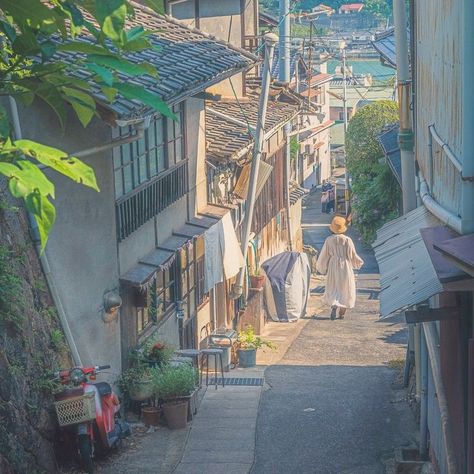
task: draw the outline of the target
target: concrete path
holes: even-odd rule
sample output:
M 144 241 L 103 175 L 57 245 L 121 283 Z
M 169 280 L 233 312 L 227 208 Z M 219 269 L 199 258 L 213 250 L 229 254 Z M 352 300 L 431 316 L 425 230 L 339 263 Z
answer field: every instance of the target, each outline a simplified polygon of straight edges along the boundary
M 406 334 L 402 321 L 380 321 L 378 311 L 378 278 L 376 262 L 370 249 L 363 247 L 357 239 L 356 233 L 352 232 L 358 251 L 367 263 L 358 276 L 358 303 L 354 310 L 349 311 L 344 321 L 329 319 L 329 308 L 322 307 L 319 297 L 324 287 L 324 279 L 313 280 L 310 308 L 305 325 L 280 362 L 268 368 L 265 373 L 266 386 L 260 403 L 257 431 L 256 459 L 251 472 L 255 474 L 289 474 L 293 473 L 338 474 L 380 474 L 385 472 L 384 461 L 392 456 L 395 448 L 415 442 L 416 428 L 413 415 L 405 401 L 405 393 L 397 377 L 400 373 L 390 367 L 399 365 L 404 357 Z M 315 193 L 306 199 L 303 218 L 305 242 L 319 249 L 329 232 L 327 226 L 332 216 L 320 215 L 319 194 Z
M 256 423 L 259 403 L 262 390 L 262 386 L 235 386 L 229 385 L 224 387 L 219 386 L 217 390 L 212 386 L 208 387 L 192 425 L 180 464 L 174 472 L 178 474 L 244 474 L 248 473 L 254 460 L 255 438 Z M 225 375 L 229 377 L 263 378 L 263 369 L 235 369 Z

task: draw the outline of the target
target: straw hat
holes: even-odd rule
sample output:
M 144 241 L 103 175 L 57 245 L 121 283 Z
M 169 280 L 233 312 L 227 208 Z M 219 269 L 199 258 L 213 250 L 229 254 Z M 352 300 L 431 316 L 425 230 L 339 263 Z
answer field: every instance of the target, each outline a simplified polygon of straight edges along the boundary
M 346 232 L 347 230 L 346 219 L 343 217 L 339 216 L 335 216 L 332 221 L 330 225 L 330 230 L 335 234 L 342 234 Z

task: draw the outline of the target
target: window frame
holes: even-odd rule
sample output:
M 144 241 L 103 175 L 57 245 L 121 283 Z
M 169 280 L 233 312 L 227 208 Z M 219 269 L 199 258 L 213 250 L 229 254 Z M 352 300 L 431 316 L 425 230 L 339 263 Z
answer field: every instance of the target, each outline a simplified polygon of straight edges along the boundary
M 158 114 L 152 118 L 150 125 L 145 131 L 143 137 L 130 143 L 117 146 L 113 148 L 113 166 L 115 199 L 118 200 L 131 193 L 145 183 L 153 181 L 164 172 L 185 160 L 187 156 L 185 122 L 185 100 L 172 106 L 172 110 L 178 118 L 177 122 Z M 120 139 L 134 134 L 133 126 L 115 127 L 112 132 L 112 139 Z M 171 159 L 169 151 L 171 146 L 173 150 L 173 159 Z M 169 130 L 169 126 L 173 127 L 172 138 Z M 142 171 L 144 171 L 144 177 L 142 177 Z

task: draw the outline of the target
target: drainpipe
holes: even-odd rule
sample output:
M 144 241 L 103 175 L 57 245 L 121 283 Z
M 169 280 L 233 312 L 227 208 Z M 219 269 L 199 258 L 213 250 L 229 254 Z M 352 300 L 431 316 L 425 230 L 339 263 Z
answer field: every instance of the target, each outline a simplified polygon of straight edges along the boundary
M 393 11 L 395 31 L 397 66 L 397 76 L 399 109 L 400 125 L 399 140 L 401 155 L 402 177 L 403 213 L 405 214 L 416 208 L 415 177 L 414 143 L 410 105 L 411 101 L 411 83 L 408 56 L 407 31 L 406 11 L 405 0 L 393 0 Z
M 57 310 L 62 328 L 71 351 L 73 361 L 76 366 L 82 366 L 81 359 L 70 328 L 62 302 L 59 293 L 52 276 L 46 253 L 41 251 L 41 244 L 37 225 L 32 213 L 28 212 L 28 216 L 32 232 L 32 236 L 35 247 L 38 254 L 41 266 L 44 274 L 54 303 Z M 9 100 L 15 136 L 18 140 L 22 138 L 22 134 L 17 105 L 15 99 L 10 96 Z
M 428 355 L 430 361 L 436 395 L 438 401 L 438 405 L 440 413 L 441 427 L 443 442 L 443 448 L 445 453 L 447 469 L 447 474 L 459 474 L 457 467 L 455 452 L 454 448 L 455 444 L 452 435 L 447 398 L 442 378 L 440 357 L 439 348 L 439 337 L 435 322 L 426 322 L 422 323 L 425 336 Z
M 473 52 L 474 44 L 474 36 L 472 30 L 472 26 L 474 23 L 474 12 L 472 6 L 472 0 L 463 0 L 462 25 L 463 30 L 462 49 L 462 117 L 462 175 L 470 179 L 463 179 L 462 184 L 462 195 L 461 199 L 462 211 L 462 233 L 466 234 L 474 232 L 474 181 L 471 180 L 474 176 L 474 135 L 473 131 L 474 123 L 474 91 L 472 87 L 472 78 L 474 74 L 474 56 Z
M 290 9 L 290 0 L 280 0 L 279 6 L 280 10 L 279 47 L 279 81 L 289 84 L 291 79 L 290 74 L 290 46 L 290 17 L 289 13 Z M 290 187 L 291 165 L 291 139 L 290 137 L 291 127 L 288 122 L 284 127 L 286 140 L 285 161 L 284 175 L 286 196 L 285 205 L 288 218 L 288 240 L 289 250 L 292 251 L 293 247 L 292 239 L 293 233 L 290 211 L 291 204 L 290 201 Z
M 421 376 L 420 421 L 420 445 L 419 449 L 420 459 L 424 460 L 428 459 L 428 355 L 426 341 L 424 331 L 420 330 L 421 342 L 420 354 L 421 370 Z
M 425 179 L 419 170 L 419 181 L 420 197 L 423 203 L 428 210 L 439 219 L 457 232 L 462 234 L 462 220 L 457 216 L 440 205 L 431 195 L 429 191 L 428 185 Z
M 420 401 L 421 395 L 421 355 L 420 351 L 421 341 L 420 342 L 421 336 L 421 328 L 420 324 L 413 324 L 413 337 L 415 361 L 415 366 L 416 388 L 416 400 Z
M 259 108 L 253 152 L 248 191 L 246 202 L 246 208 L 244 220 L 242 227 L 243 232 L 241 242 L 241 247 L 244 260 L 244 264 L 239 273 L 233 288 L 233 297 L 238 298 L 242 293 L 246 267 L 246 263 L 255 203 L 256 199 L 256 192 L 258 173 L 263 147 L 264 139 L 264 130 L 266 118 L 269 89 L 271 81 L 271 70 L 275 45 L 278 40 L 278 36 L 272 33 L 268 33 L 264 35 L 265 47 L 265 52 L 264 65 L 262 75 L 262 86 L 259 104 Z

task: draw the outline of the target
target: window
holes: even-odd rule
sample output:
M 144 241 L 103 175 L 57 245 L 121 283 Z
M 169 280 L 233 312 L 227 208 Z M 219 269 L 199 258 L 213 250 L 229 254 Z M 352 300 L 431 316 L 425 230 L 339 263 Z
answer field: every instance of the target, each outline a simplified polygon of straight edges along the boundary
M 175 121 L 161 116 L 155 117 L 141 139 L 128 144 L 118 146 L 113 149 L 114 175 L 115 179 L 115 194 L 118 198 L 130 192 L 145 182 L 149 181 L 166 169 L 172 167 L 184 159 L 184 103 L 182 102 L 172 108 L 177 117 Z M 114 138 L 119 139 L 134 133 L 133 126 L 114 128 Z
M 174 262 L 169 269 L 157 272 L 155 280 L 150 286 L 144 295 L 137 295 L 136 312 L 136 319 L 137 335 L 143 333 L 151 324 L 159 322 L 175 307 L 176 287 L 176 267 Z

